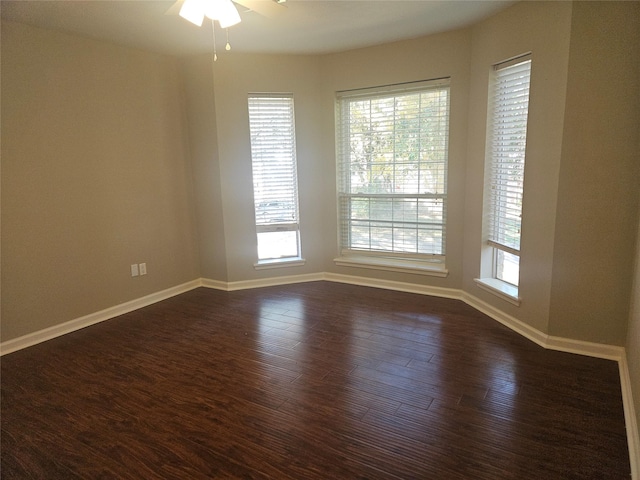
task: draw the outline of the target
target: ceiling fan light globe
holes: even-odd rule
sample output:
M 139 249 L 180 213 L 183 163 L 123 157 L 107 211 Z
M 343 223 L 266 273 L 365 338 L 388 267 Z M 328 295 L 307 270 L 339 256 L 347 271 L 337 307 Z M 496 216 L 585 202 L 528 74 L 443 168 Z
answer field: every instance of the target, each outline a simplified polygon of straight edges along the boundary
M 204 18 L 203 6 L 200 0 L 185 0 L 180 10 L 179 15 L 183 18 L 192 23 L 198 26 L 202 26 Z
M 239 16 L 236 11 L 236 16 L 230 16 L 223 18 L 219 19 L 219 23 L 222 28 L 227 28 L 234 25 L 238 24 L 241 20 Z
M 205 15 L 212 20 L 217 20 L 222 28 L 227 28 L 241 22 L 241 19 L 236 7 L 231 0 L 211 0 L 207 5 Z

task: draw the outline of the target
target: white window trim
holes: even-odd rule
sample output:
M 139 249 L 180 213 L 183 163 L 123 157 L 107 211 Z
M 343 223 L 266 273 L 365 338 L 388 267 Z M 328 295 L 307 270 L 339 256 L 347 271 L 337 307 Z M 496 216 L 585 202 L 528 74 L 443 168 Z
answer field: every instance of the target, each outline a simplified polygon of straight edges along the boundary
M 516 286 L 495 278 L 475 278 L 474 280 L 480 288 L 516 306 L 520 306 L 521 302 L 521 298 L 518 296 L 519 288 Z
M 378 270 L 443 277 L 448 276 L 448 271 L 445 266 L 445 255 L 412 254 L 402 255 L 397 252 L 384 252 L 368 251 L 360 253 L 354 250 L 344 249 L 338 258 L 334 258 L 334 263 L 339 266 L 366 268 Z M 370 97 L 372 92 L 377 95 L 383 96 L 400 91 L 406 91 L 419 90 L 430 87 L 450 87 L 450 78 L 438 79 L 379 87 L 374 87 L 336 93 L 338 102 L 344 97 L 356 98 L 360 96 Z M 445 202 L 443 224 L 443 252 L 446 252 L 446 226 L 447 194 L 446 190 L 447 172 L 445 172 L 445 192 L 438 196 Z M 338 188 L 338 206 L 340 210 L 340 199 L 343 195 Z M 340 159 L 337 155 L 338 171 L 340 170 Z M 341 222 L 340 211 L 338 211 L 338 221 Z M 436 195 L 430 193 L 427 197 L 435 197 Z M 339 224 L 339 231 L 343 227 Z M 341 244 L 340 237 L 338 241 Z
M 254 270 L 262 270 L 278 268 L 282 268 L 302 266 L 306 265 L 306 260 L 301 257 L 284 257 L 286 258 L 270 259 L 260 260 L 254 264 Z
M 293 256 L 270 258 L 259 258 L 254 265 L 255 269 L 276 268 L 290 266 L 304 265 L 304 260 L 301 256 L 301 243 L 299 221 L 299 207 L 297 169 L 296 140 L 295 131 L 295 116 L 292 93 L 248 93 L 249 105 L 250 125 L 251 123 L 251 104 L 252 100 L 265 100 L 271 98 L 280 100 L 288 98 L 291 102 L 291 138 L 292 150 L 291 154 L 293 162 L 291 175 L 293 179 L 292 192 L 294 198 L 292 203 L 293 207 L 293 215 L 292 221 L 288 223 L 284 223 L 280 221 L 273 223 L 262 223 L 257 217 L 257 207 L 255 196 L 255 171 L 252 171 L 254 186 L 254 211 L 256 211 L 256 234 L 275 232 L 295 232 L 297 241 L 297 254 Z M 253 150 L 253 137 L 251 141 L 252 152 L 251 156 L 252 166 L 252 170 L 256 168 L 256 161 Z
M 446 268 L 444 262 L 444 258 L 436 260 L 386 257 L 381 255 L 361 254 L 345 254 L 339 257 L 333 259 L 336 266 L 355 267 L 394 272 L 415 274 L 439 277 L 447 277 L 449 272 Z
M 521 302 L 519 285 L 514 285 L 503 280 L 496 278 L 495 263 L 495 250 L 501 250 L 516 255 L 521 258 L 521 251 L 499 243 L 489 239 L 485 239 L 482 247 L 482 251 L 488 254 L 483 253 L 481 257 L 481 272 L 485 274 L 490 274 L 490 277 L 483 276 L 474 280 L 480 288 L 514 305 L 520 306 Z M 527 53 L 497 64 L 493 66 L 494 70 L 511 66 L 524 61 L 531 60 L 531 53 Z M 491 258 L 490 269 L 485 263 Z M 486 214 L 483 207 L 483 216 Z M 490 249 L 491 255 L 488 255 Z M 485 224 L 482 229 L 486 228 Z

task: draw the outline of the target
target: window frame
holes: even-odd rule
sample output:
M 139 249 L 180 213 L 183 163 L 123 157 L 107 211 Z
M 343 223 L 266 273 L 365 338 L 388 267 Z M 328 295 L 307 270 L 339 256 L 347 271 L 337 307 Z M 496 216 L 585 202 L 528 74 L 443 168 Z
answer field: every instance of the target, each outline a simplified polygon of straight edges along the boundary
M 448 274 L 445 264 L 446 251 L 447 194 L 451 98 L 450 78 L 445 78 L 336 92 L 336 138 L 338 234 L 339 257 L 334 259 L 336 265 L 443 276 Z M 426 192 L 418 173 L 416 191 L 400 193 L 392 192 L 374 193 L 353 191 L 351 178 L 353 161 L 351 147 L 355 134 L 351 135 L 350 110 L 354 102 L 385 100 L 393 99 L 392 118 L 389 129 L 380 132 L 393 136 L 393 152 L 389 154 L 394 161 L 380 164 L 396 167 L 404 165 L 416 166 L 439 165 L 441 178 L 437 183 L 438 192 Z M 438 104 L 439 109 L 446 108 L 445 113 L 437 116 L 428 116 L 430 120 L 438 119 L 444 122 L 444 126 L 438 125 L 437 133 L 442 136 L 443 145 L 439 153 L 441 159 L 430 163 L 423 160 L 403 163 L 395 148 L 395 138 L 400 120 L 396 116 L 398 109 L 398 99 L 407 96 L 434 92 L 439 95 L 438 100 L 445 105 Z M 392 219 L 385 221 L 373 216 L 357 219 L 352 216 L 354 201 L 360 201 L 370 209 L 374 201 L 389 208 Z M 436 238 L 440 233 L 439 250 L 431 253 L 418 252 L 420 245 L 419 235 L 429 231 L 427 225 L 432 228 Z M 391 231 L 392 250 L 372 247 L 371 238 L 376 225 Z M 369 232 L 369 248 L 352 243 L 353 227 L 357 220 L 369 225 L 363 228 Z M 394 247 L 396 233 L 404 230 L 415 237 L 415 251 Z M 408 221 L 394 219 L 397 205 L 410 210 L 415 201 L 415 218 Z M 431 205 L 436 213 L 440 207 L 440 222 L 429 222 L 419 218 L 419 207 L 429 211 Z M 420 129 L 418 135 L 418 154 L 425 155 L 421 148 L 425 135 Z M 415 114 L 420 118 L 419 123 L 427 119 L 421 103 Z M 373 125 L 374 114 L 370 113 L 366 121 Z
M 532 68 L 532 54 L 526 53 L 492 66 L 489 86 L 487 120 L 487 142 L 485 158 L 485 187 L 483 211 L 483 240 L 481 262 L 481 277 L 475 280 L 478 285 L 518 306 L 521 301 L 519 294 L 522 227 L 522 214 L 525 194 L 524 185 Z M 501 268 L 499 259 L 500 255 L 510 255 L 518 258 L 517 281 L 513 282 L 501 271 L 508 262 L 504 260 Z M 517 114 L 509 113 L 500 115 L 495 104 L 510 102 L 524 108 L 524 113 Z M 509 128 L 505 127 L 508 120 L 515 121 L 521 122 L 517 128 Z M 504 140 L 507 131 L 511 132 L 511 143 L 507 144 Z M 504 87 L 508 84 L 509 90 L 501 94 L 499 89 Z M 524 127 L 522 127 L 522 117 L 524 117 Z M 521 80 L 523 71 L 525 79 Z M 512 79 L 519 75 L 518 80 Z
M 295 108 L 293 93 L 248 93 L 248 111 L 252 176 L 252 187 L 257 246 L 256 253 L 258 259 L 253 268 L 258 269 L 300 265 L 304 265 L 301 248 L 300 225 L 295 124 Z M 295 232 L 295 255 L 260 256 L 261 233 L 283 233 L 285 232 Z M 286 114 L 279 119 L 287 124 L 278 132 L 278 127 L 266 133 L 281 141 L 271 142 L 256 142 L 259 132 L 268 127 L 258 113 L 258 108 L 264 108 L 270 103 L 280 107 Z M 278 178 L 261 175 L 263 171 L 274 166 L 275 160 L 280 163 L 274 167 L 280 170 Z M 265 185 L 281 195 L 268 194 L 260 195 L 258 184 Z M 288 146 L 287 152 L 276 152 L 269 143 L 279 147 Z

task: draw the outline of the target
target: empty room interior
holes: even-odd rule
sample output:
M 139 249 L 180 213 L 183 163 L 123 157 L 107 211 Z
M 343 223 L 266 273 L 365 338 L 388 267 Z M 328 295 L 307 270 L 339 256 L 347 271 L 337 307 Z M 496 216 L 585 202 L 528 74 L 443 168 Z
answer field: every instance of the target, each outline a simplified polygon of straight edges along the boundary
M 640 1 L 556 1 L 452 2 L 260 0 L 229 2 L 242 21 L 229 27 L 206 17 L 201 27 L 167 11 L 174 1 L 1 1 L 1 461 L 3 478 L 197 478 L 352 479 L 640 478 Z

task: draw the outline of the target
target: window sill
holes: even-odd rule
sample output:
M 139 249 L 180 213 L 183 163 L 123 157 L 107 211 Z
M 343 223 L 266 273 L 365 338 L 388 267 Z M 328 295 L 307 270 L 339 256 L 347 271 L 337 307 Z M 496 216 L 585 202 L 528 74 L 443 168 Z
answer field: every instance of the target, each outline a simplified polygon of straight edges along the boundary
M 518 287 L 494 278 L 476 278 L 474 280 L 481 289 L 493 294 L 514 305 L 520 306 L 521 299 L 518 295 Z
M 304 258 L 298 257 L 292 257 L 290 258 L 272 259 L 264 260 L 260 260 L 254 264 L 254 268 L 257 270 L 288 267 L 301 266 L 305 265 L 306 261 Z
M 422 261 L 378 257 L 360 256 L 343 256 L 334 259 L 334 263 L 339 266 L 355 267 L 397 272 L 423 275 L 440 277 L 444 277 L 448 276 L 448 272 L 443 263 L 428 262 Z

